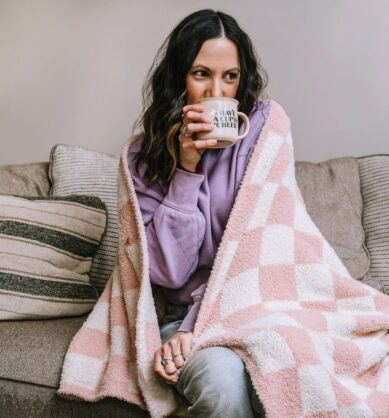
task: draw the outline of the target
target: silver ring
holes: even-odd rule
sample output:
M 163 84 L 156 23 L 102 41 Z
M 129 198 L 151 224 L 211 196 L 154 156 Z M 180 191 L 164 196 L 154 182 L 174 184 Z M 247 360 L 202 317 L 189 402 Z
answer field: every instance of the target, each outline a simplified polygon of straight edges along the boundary
M 180 354 L 177 354 L 173 356 L 173 359 L 176 357 L 182 356 L 181 352 Z
M 188 121 L 187 123 L 184 117 L 182 120 L 183 125 L 186 126 L 188 125 Z
M 185 124 L 182 132 L 184 136 L 188 137 L 192 137 L 192 134 L 187 130 L 187 126 Z
M 167 365 L 171 360 L 172 362 L 172 359 L 162 359 L 161 361 L 161 365 L 163 366 Z

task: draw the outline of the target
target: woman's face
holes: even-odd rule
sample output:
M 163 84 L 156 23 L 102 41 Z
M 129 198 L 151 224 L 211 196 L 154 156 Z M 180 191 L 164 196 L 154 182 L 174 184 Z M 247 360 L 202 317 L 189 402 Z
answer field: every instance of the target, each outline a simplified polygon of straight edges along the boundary
M 192 104 L 200 99 L 210 97 L 226 97 L 235 98 L 239 84 L 240 74 L 239 57 L 237 47 L 233 42 L 226 38 L 214 38 L 204 42 L 189 71 L 186 78 L 186 83 L 188 99 L 188 104 Z

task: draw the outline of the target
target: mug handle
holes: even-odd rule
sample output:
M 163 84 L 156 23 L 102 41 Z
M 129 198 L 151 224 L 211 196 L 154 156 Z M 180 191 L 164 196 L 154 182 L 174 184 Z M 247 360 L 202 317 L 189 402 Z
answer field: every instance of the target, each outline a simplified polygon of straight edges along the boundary
M 239 140 L 246 136 L 249 130 L 250 126 L 249 117 L 248 119 L 247 115 L 241 112 L 238 112 L 238 118 L 239 116 L 243 119 L 245 127 L 245 128 L 244 132 L 240 135 L 238 136 L 237 140 Z

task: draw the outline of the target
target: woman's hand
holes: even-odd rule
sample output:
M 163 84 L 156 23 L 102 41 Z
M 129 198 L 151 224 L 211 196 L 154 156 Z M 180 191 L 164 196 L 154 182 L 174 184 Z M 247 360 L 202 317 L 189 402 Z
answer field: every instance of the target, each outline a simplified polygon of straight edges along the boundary
M 210 131 L 214 128 L 212 120 L 205 114 L 203 105 L 199 104 L 185 105 L 183 111 L 183 119 L 184 123 L 182 124 L 179 137 L 180 147 L 179 163 L 181 167 L 188 171 L 195 172 L 198 164 L 206 148 L 216 145 L 217 141 L 215 140 L 194 140 L 192 135 L 198 132 Z
M 193 332 L 188 332 L 178 331 L 155 352 L 154 357 L 154 371 L 158 374 L 169 384 L 175 384 L 178 380 L 180 372 L 186 360 L 190 354 L 192 347 Z M 161 363 L 161 359 L 172 359 L 164 367 Z

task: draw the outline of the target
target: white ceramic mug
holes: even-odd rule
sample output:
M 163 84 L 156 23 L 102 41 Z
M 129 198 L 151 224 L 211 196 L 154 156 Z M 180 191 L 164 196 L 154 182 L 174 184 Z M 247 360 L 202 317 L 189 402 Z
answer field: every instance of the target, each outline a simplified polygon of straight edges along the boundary
M 215 128 L 211 131 L 196 133 L 195 139 L 199 139 L 203 140 L 208 139 L 216 139 L 218 143 L 211 148 L 224 148 L 234 145 L 239 140 L 245 137 L 249 131 L 250 125 L 249 120 L 246 114 L 237 111 L 239 101 L 233 98 L 221 97 L 209 97 L 211 98 L 200 99 L 197 103 L 204 105 L 204 113 L 208 115 L 212 120 Z M 242 117 L 245 127 L 244 132 L 240 135 L 238 135 L 238 117 Z

